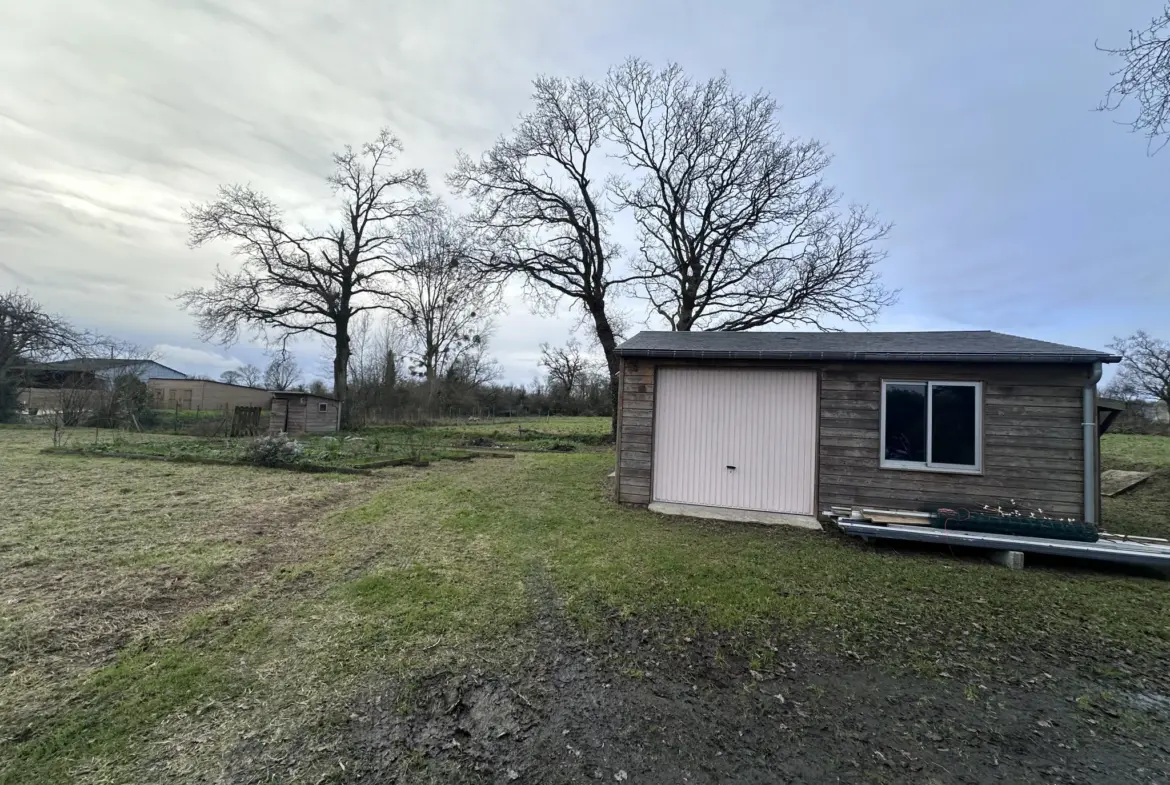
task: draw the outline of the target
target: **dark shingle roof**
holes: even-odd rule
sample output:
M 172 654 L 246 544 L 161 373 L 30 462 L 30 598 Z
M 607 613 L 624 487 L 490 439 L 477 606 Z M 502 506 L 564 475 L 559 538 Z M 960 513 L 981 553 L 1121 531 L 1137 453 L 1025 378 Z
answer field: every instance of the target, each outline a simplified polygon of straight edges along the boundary
M 1065 363 L 1119 362 L 1119 357 L 1102 352 L 988 331 L 886 332 L 663 332 L 643 331 L 617 347 L 617 354 L 628 357 L 715 359 L 897 361 L 1020 362 Z
M 340 400 L 331 395 L 323 395 L 301 390 L 269 390 L 274 398 L 289 399 L 301 397 L 306 397 L 332 401 Z

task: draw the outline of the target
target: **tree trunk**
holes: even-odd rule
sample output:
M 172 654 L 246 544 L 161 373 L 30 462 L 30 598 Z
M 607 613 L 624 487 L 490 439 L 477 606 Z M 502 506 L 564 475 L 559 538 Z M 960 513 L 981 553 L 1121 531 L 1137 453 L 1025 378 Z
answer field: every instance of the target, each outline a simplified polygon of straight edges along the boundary
M 340 427 L 344 430 L 348 428 L 351 420 L 348 408 L 348 380 L 347 373 L 351 350 L 347 324 L 338 324 L 335 339 L 335 357 L 333 363 L 333 395 L 338 399 L 341 413 Z
M 604 354 L 609 375 L 609 388 L 611 404 L 611 435 L 616 441 L 617 429 L 618 398 L 619 382 L 619 361 L 615 351 L 616 347 L 616 340 L 605 311 L 604 301 L 588 305 L 594 321 L 597 338 Z
M 697 259 L 692 259 L 690 264 L 680 270 L 681 276 L 681 284 L 678 294 L 677 306 L 673 331 L 693 331 L 697 317 L 696 312 L 698 304 L 698 297 L 699 287 L 702 280 L 703 268 Z

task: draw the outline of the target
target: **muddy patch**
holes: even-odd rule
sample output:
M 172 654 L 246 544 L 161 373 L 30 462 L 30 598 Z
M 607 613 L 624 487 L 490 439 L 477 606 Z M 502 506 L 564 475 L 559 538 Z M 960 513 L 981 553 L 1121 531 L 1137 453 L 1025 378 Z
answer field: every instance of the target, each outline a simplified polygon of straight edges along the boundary
M 570 783 L 587 781 L 664 783 L 887 782 L 1163 782 L 1170 778 L 1170 744 L 1158 723 L 1120 725 L 1078 703 L 1077 696 L 1102 689 L 1063 672 L 1018 684 L 971 684 L 892 673 L 872 665 L 826 656 L 807 646 L 780 650 L 768 673 L 710 659 L 707 641 L 696 641 L 690 653 L 665 648 L 649 638 L 588 647 L 556 625 L 542 630 L 542 638 L 528 656 L 505 667 L 476 666 L 367 689 L 353 701 L 334 748 L 344 765 L 332 773 L 338 782 Z

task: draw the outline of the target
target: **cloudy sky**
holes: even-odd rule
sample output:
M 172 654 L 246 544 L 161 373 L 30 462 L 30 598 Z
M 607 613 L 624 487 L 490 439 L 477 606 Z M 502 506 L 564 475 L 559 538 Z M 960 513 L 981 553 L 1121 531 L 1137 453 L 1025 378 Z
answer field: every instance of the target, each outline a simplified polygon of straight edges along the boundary
M 170 298 L 181 289 L 208 283 L 215 265 L 233 263 L 225 245 L 188 250 L 181 207 L 211 197 L 219 183 L 252 182 L 295 211 L 322 204 L 330 153 L 345 144 L 359 144 L 387 125 L 404 139 L 408 160 L 441 182 L 459 148 L 478 154 L 526 108 L 529 82 L 538 73 L 597 76 L 629 55 L 680 63 L 695 77 L 726 71 L 743 90 L 767 89 L 781 102 L 787 132 L 821 139 L 836 156 L 828 178 L 849 200 L 868 204 L 894 224 L 883 274 L 903 295 L 875 326 L 879 329 L 995 329 L 1096 348 L 1139 327 L 1170 338 L 1170 149 L 1150 158 L 1145 141 L 1115 123 L 1128 117 L 1092 112 L 1110 82 L 1111 60 L 1094 50 L 1094 40 L 1115 44 L 1160 11 L 1161 0 L 940 3 L 933 0 L 725 0 L 719 3 L 597 0 L 588 4 L 522 0 L 268 0 L 41 0 L 0 4 L 0 290 L 20 287 L 75 322 L 158 348 L 167 362 L 189 373 L 213 373 L 262 356 L 259 347 L 201 345 L 192 322 Z M 517 293 L 495 333 L 494 351 L 511 381 L 529 381 L 536 372 L 537 343 L 567 338 L 575 318 L 532 316 Z M 304 365 L 325 377 L 314 348 L 305 346 Z

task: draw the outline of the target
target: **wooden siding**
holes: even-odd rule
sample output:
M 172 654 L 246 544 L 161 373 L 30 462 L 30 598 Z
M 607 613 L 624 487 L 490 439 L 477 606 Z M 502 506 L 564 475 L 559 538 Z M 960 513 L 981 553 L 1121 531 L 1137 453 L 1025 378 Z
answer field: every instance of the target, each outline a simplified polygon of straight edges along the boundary
M 320 398 L 306 394 L 302 396 L 273 398 L 269 431 L 275 433 L 284 429 L 289 435 L 309 433 L 330 433 L 338 431 L 338 401 Z M 325 407 L 325 411 L 321 411 L 322 403 Z
M 943 504 L 971 507 L 1017 503 L 1077 517 L 1083 516 L 1083 476 L 1082 391 L 1088 372 L 1086 367 L 1006 364 L 857 364 L 828 365 L 822 370 L 821 437 L 819 452 L 821 506 L 875 506 L 920 509 Z M 982 381 L 983 385 L 983 471 L 977 475 L 880 468 L 880 417 L 882 380 Z
M 306 404 L 305 429 L 306 433 L 329 433 L 337 431 L 338 419 L 338 402 L 330 400 L 323 400 L 310 397 Z M 320 411 L 323 405 L 326 411 Z
M 878 506 L 919 509 L 938 504 L 974 506 L 1008 503 L 1011 499 L 1060 514 L 1083 517 L 1083 444 L 1081 398 L 1089 367 L 1039 364 L 914 364 L 845 363 L 812 365 L 808 363 L 724 363 L 640 360 L 623 357 L 620 383 L 617 452 L 616 498 L 624 503 L 647 504 L 651 499 L 656 368 L 663 365 L 747 366 L 757 368 L 816 368 L 821 372 L 818 459 L 818 512 L 831 506 Z M 880 416 L 881 380 L 983 381 L 983 472 L 977 475 L 880 468 Z
M 617 472 L 617 498 L 621 503 L 648 504 L 650 500 L 653 436 L 653 408 L 655 393 L 655 365 L 650 362 L 622 358 L 619 392 L 619 416 L 617 442 L 618 461 Z
M 276 434 L 283 432 L 286 424 L 286 416 L 288 412 L 288 400 L 273 397 L 271 405 L 271 409 L 269 421 L 269 433 Z

